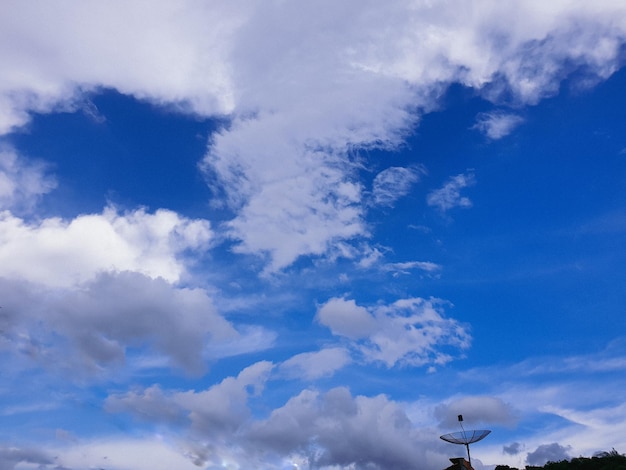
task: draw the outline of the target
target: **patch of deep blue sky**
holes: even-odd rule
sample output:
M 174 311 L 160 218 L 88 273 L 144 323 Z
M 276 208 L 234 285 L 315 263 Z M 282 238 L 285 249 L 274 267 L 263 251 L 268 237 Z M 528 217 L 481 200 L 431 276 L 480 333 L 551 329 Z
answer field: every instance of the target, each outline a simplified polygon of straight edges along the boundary
M 519 360 L 529 355 L 597 350 L 626 326 L 621 310 L 626 303 L 626 271 L 622 268 L 626 259 L 624 209 L 626 201 L 626 71 L 622 70 L 592 89 L 578 90 L 576 80 L 563 82 L 559 94 L 534 106 L 515 109 L 495 107 L 470 90 L 454 84 L 443 98 L 441 110 L 425 115 L 399 152 L 363 151 L 362 156 L 376 172 L 390 166 L 424 165 L 428 172 L 408 195 L 391 207 L 373 209 L 368 216 L 374 233 L 371 243 L 393 248 L 385 255 L 390 262 L 431 261 L 444 267 L 439 277 L 416 271 L 394 277 L 388 272 L 361 272 L 340 261 L 338 268 L 350 274 L 350 284 L 337 283 L 338 270 L 328 266 L 306 271 L 289 270 L 293 282 L 301 286 L 300 293 L 268 317 L 294 334 L 311 327 L 314 304 L 346 293 L 359 303 L 388 302 L 407 296 L 439 297 L 456 304 L 447 314 L 471 325 L 474 342 L 462 367 L 504 359 Z M 229 215 L 210 206 L 211 193 L 197 167 L 207 148 L 207 139 L 222 123 L 173 112 L 106 90 L 89 97 L 98 113 L 83 112 L 36 115 L 27 130 L 7 137 L 25 155 L 51 162 L 60 186 L 43 198 L 39 215 L 73 217 L 80 213 L 99 212 L 108 201 L 129 209 L 139 206 L 171 209 L 190 217 L 225 220 Z M 426 204 L 426 194 L 446 183 L 449 177 L 472 171 L 477 183 L 461 191 L 474 205 L 470 208 L 453 208 L 444 215 Z M 492 111 L 513 112 L 525 119 L 510 135 L 493 142 L 473 128 L 478 114 Z M 230 268 L 229 282 L 238 277 L 239 289 L 259 289 L 269 299 L 284 292 L 284 285 L 255 280 L 253 263 L 246 272 Z M 291 308 L 295 312 L 288 328 L 283 325 Z M 272 309 L 259 304 L 256 312 L 265 315 Z
M 58 181 L 58 188 L 43 199 L 41 209 L 45 215 L 71 217 L 85 213 L 98 213 L 109 202 L 124 208 L 133 209 L 141 205 L 150 210 L 165 208 L 177 211 L 190 217 L 206 216 L 210 192 L 196 166 L 206 149 L 208 136 L 218 127 L 218 122 L 200 119 L 169 108 L 161 108 L 109 90 L 103 90 L 88 97 L 79 111 L 36 115 L 25 131 L 13 134 L 10 138 L 21 151 L 31 158 L 38 158 L 54 164 L 53 169 Z

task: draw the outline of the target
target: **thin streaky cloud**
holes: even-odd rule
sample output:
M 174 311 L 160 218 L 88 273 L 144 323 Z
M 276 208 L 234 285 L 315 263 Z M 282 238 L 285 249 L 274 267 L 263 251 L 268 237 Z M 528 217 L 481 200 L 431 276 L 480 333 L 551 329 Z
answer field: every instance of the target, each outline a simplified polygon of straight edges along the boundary
M 472 207 L 472 203 L 469 198 L 461 194 L 461 190 L 474 185 L 476 181 L 474 174 L 471 170 L 466 173 L 457 175 L 450 178 L 441 188 L 434 190 L 427 195 L 427 205 L 435 208 L 444 213 L 454 208 L 468 208 Z
M 503 138 L 511 133 L 520 125 L 525 121 L 521 116 L 515 114 L 502 112 L 491 112 L 487 113 L 482 113 L 477 116 L 476 123 L 471 129 L 476 129 L 484 134 L 489 138 L 495 140 Z
M 391 206 L 395 203 L 395 201 L 409 193 L 413 184 L 417 183 L 422 175 L 426 172 L 423 168 L 390 167 L 377 174 L 373 182 L 372 195 L 376 205 Z
M 352 360 L 349 351 L 340 347 L 322 349 L 318 351 L 298 354 L 280 364 L 279 369 L 286 375 L 296 379 L 299 378 L 303 380 L 313 380 L 325 377 L 330 377 L 338 370 L 349 364 Z

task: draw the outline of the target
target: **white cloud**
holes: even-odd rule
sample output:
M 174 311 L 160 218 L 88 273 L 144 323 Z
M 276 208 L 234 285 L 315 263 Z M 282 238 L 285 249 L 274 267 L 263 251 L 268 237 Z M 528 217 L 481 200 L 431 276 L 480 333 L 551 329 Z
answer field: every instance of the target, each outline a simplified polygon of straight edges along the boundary
M 28 465 L 37 465 L 37 468 L 46 468 L 54 464 L 54 458 L 50 453 L 33 448 L 6 447 L 2 446 L 0 449 L 0 468 L 11 470 L 22 463 Z
M 317 321 L 330 328 L 333 334 L 353 340 L 353 345 L 368 362 L 381 362 L 390 367 L 400 364 L 408 364 L 414 366 L 429 364 L 442 365 L 452 360 L 453 356 L 446 351 L 450 349 L 462 350 L 470 346 L 470 336 L 465 327 L 454 320 L 445 318 L 442 313 L 440 301 L 417 298 L 399 300 L 389 305 L 378 305 L 369 309 L 356 305 L 355 301 L 342 298 L 333 298 L 319 308 L 316 317 Z
M 319 308 L 316 315 L 316 320 L 320 322 L 321 324 L 330 328 L 333 334 L 343 336 L 355 340 L 361 338 L 367 337 L 373 333 L 376 328 L 376 324 L 375 320 L 369 312 L 364 307 L 358 306 L 354 300 L 347 300 L 343 298 L 333 298 L 328 301 Z
M 150 469 L 159 470 L 170 470 L 174 468 L 182 470 L 197 470 L 198 466 L 179 444 L 175 442 L 169 442 L 159 435 L 143 437 L 123 437 L 104 439 L 54 449 L 55 460 L 53 464 L 62 466 L 49 468 L 59 468 L 75 469 L 84 468 L 129 469 L 146 470 Z
M 346 388 L 335 388 L 323 394 L 307 390 L 292 398 L 282 407 L 273 411 L 268 420 L 254 423 L 250 431 L 250 438 L 265 449 L 272 449 L 281 455 L 298 454 L 308 457 L 304 462 L 316 468 L 328 469 L 340 467 L 345 468 L 359 461 L 359 465 L 391 469 L 410 468 L 417 461 L 426 462 L 425 453 L 420 437 L 398 404 L 381 395 L 370 398 L 361 396 L 353 397 Z
M 552 93 L 558 71 L 539 67 L 531 70 L 527 63 L 509 65 L 519 54 L 525 54 L 525 43 L 537 36 L 541 38 L 556 25 L 543 22 L 542 28 L 518 29 L 505 51 L 498 36 L 511 34 L 500 28 L 500 19 L 508 13 L 489 1 L 453 11 L 437 6 L 408 8 L 402 3 L 385 4 L 384 12 L 371 2 L 356 9 L 329 4 L 322 8 L 301 5 L 267 9 L 252 18 L 242 30 L 243 44 L 239 50 L 254 50 L 272 57 L 271 61 L 246 58 L 246 64 L 235 68 L 243 71 L 238 77 L 249 86 L 238 105 L 255 113 L 251 119 L 249 113 L 214 140 L 206 162 L 222 183 L 226 194 L 245 207 L 234 223 L 234 236 L 242 241 L 240 249 L 245 252 L 269 251 L 273 263 L 270 269 L 278 269 L 293 262 L 299 255 L 321 254 L 332 240 L 348 239 L 366 234 L 365 228 L 359 223 L 364 215 L 355 210 L 349 218 L 334 219 L 332 224 L 319 215 L 319 203 L 328 193 L 332 201 L 337 183 L 351 181 L 351 166 L 337 164 L 337 156 L 347 161 L 346 150 L 353 146 L 394 146 L 415 121 L 417 115 L 406 111 L 420 107 L 429 108 L 444 83 L 457 80 L 481 88 L 506 69 L 505 81 L 521 101 L 534 102 L 546 93 Z M 301 148 L 324 149 L 314 165 L 324 170 L 314 185 L 320 192 L 303 189 L 290 182 L 291 178 L 310 174 L 308 154 Z M 514 13 L 516 17 L 528 17 L 528 24 L 538 20 L 546 13 L 538 4 Z M 595 54 L 592 43 L 588 47 L 576 49 L 576 54 Z M 296 224 L 283 223 L 285 213 L 296 216 Z M 552 42 L 540 60 L 547 61 L 555 46 Z M 266 235 L 267 222 L 275 223 L 278 230 Z M 294 169 L 296 175 L 283 178 L 284 169 Z M 302 211 L 295 214 L 291 206 L 295 200 Z M 362 201 L 358 194 L 351 204 L 358 205 Z M 612 57 L 607 47 L 605 59 Z M 339 20 L 343 27 L 333 27 Z
M 33 208 L 35 204 L 41 196 L 56 188 L 56 181 L 52 176 L 48 175 L 46 165 L 42 162 L 33 162 L 19 156 L 14 149 L 7 147 L 0 147 L 0 209 L 24 210 L 28 211 Z
M 614 383 L 607 389 L 598 390 L 585 378 L 573 383 L 566 369 L 560 387 L 549 394 L 544 393 L 544 382 L 530 384 L 519 368 L 510 369 L 507 364 L 498 369 L 499 376 L 488 370 L 471 371 L 471 379 L 461 376 L 456 378 L 464 386 L 495 387 L 498 391 L 508 390 L 513 394 L 454 397 L 437 406 L 437 401 L 418 400 L 413 404 L 401 404 L 382 395 L 369 397 L 352 395 L 346 388 L 340 387 L 325 392 L 305 390 L 290 398 L 284 405 L 271 410 L 267 418 L 244 418 L 247 413 L 251 394 L 259 393 L 265 385 L 271 365 L 260 362 L 236 377 L 231 377 L 204 391 L 166 391 L 156 387 L 112 396 L 107 401 L 110 411 L 131 413 L 157 424 L 177 423 L 192 433 L 178 448 L 190 458 L 203 464 L 230 461 L 242 466 L 276 469 L 290 468 L 288 462 L 313 465 L 326 470 L 359 462 L 369 462 L 372 468 L 406 469 L 409 461 L 417 461 L 426 468 L 444 468 L 450 453 L 449 445 L 433 438 L 444 431 L 440 427 L 456 428 L 456 416 L 463 413 L 466 425 L 485 424 L 496 426 L 495 432 L 482 442 L 473 456 L 476 466 L 503 464 L 521 466 L 537 459 L 561 455 L 549 451 L 567 450 L 570 455 L 589 455 L 608 446 L 618 448 L 624 429 L 626 406 L 617 399 L 612 406 L 595 406 L 605 404 L 607 395 L 617 397 L 624 384 Z M 556 402 L 564 397 L 578 400 L 577 408 L 552 408 L 560 418 L 558 426 L 548 426 L 544 434 L 527 436 L 524 429 L 529 426 L 527 409 L 519 416 L 520 405 L 535 407 L 547 401 Z M 504 454 L 498 426 L 510 427 L 521 421 L 521 427 L 515 428 L 516 442 L 507 446 L 509 452 Z M 203 421 L 198 421 L 195 410 L 203 410 L 207 415 Z M 416 415 L 411 422 L 405 410 L 412 407 Z M 523 462 L 526 449 L 538 449 L 530 453 L 528 462 Z M 591 400 L 588 389 L 594 389 L 597 401 Z M 434 417 L 440 420 L 439 425 L 431 421 Z M 531 427 L 539 426 L 538 422 L 530 422 Z M 549 445 L 558 441 L 560 448 Z
M 342 180 L 342 173 L 336 170 L 312 166 L 301 173 L 282 178 L 277 174 L 271 178 L 277 181 L 264 183 L 263 188 L 240 212 L 236 219 L 227 224 L 233 237 L 242 240 L 234 249 L 239 253 L 266 253 L 270 255 L 267 271 L 271 272 L 279 270 L 291 264 L 302 254 L 321 255 L 329 251 L 338 240 L 353 238 L 366 233 L 362 210 L 358 205 L 360 190 L 359 185 Z
M 305 77 L 316 77 L 306 81 L 315 99 L 330 91 L 329 85 L 340 86 L 342 76 L 345 82 L 362 86 L 350 95 L 334 94 L 339 112 L 365 91 L 363 84 L 379 76 L 403 79 L 414 85 L 434 87 L 438 83 L 458 80 L 480 88 L 500 75 L 520 98 L 531 102 L 552 91 L 555 84 L 566 71 L 561 64 L 568 58 L 577 63 L 588 63 L 592 72 L 605 77 L 614 70 L 623 30 L 623 11 L 618 0 L 591 5 L 562 0 L 547 4 L 536 1 L 505 5 L 491 0 L 470 2 L 451 10 L 443 4 L 410 5 L 402 1 L 391 2 L 383 7 L 374 2 L 339 5 L 330 2 L 320 5 L 258 4 L 251 2 L 214 2 L 209 6 L 193 0 L 180 2 L 175 6 L 163 1 L 136 0 L 132 2 L 111 1 L 101 6 L 68 0 L 62 9 L 42 4 L 35 10 L 19 1 L 9 0 L 4 9 L 0 55 L 6 65 L 0 85 L 6 108 L 7 124 L 23 122 L 29 109 L 47 112 L 52 104 L 71 97 L 76 85 L 117 87 L 120 91 L 160 102 L 187 102 L 200 113 L 225 113 L 240 108 L 248 113 L 289 104 Z M 502 17 L 516 17 L 515 24 L 502 25 Z M 343 117 L 327 119 L 344 124 Z M 378 120 L 388 119 L 390 114 L 382 114 Z M 394 95 L 383 95 L 381 103 Z
M 626 29 L 624 1 L 578 2 L 571 0 L 508 2 L 493 0 L 464 2 L 454 9 L 444 2 L 372 1 L 314 2 L 114 0 L 99 3 L 65 0 L 58 4 L 5 0 L 0 8 L 0 134 L 28 124 L 31 113 L 79 110 L 85 101 L 83 94 L 105 87 L 186 112 L 231 118 L 227 125 L 212 137 L 203 167 L 235 215 L 227 226 L 238 252 L 266 255 L 268 273 L 286 268 L 301 256 L 354 251 L 342 244 L 368 235 L 365 191 L 358 180 L 358 149 L 395 148 L 451 82 L 461 82 L 496 103 L 532 104 L 558 90 L 559 84 L 576 66 L 587 70 L 591 79 L 608 77 L 618 66 Z M 54 186 L 45 169 L 6 151 L 0 167 L 0 202 L 6 210 L 0 218 L 1 345 L 3 353 L 25 356 L 48 367 L 69 367 L 71 377 L 84 368 L 102 369 L 125 360 L 128 349 L 150 350 L 191 371 L 201 370 L 208 360 L 269 347 L 276 336 L 260 328 L 236 329 L 218 314 L 206 290 L 177 288 L 172 284 L 185 280 L 186 252 L 207 249 L 213 235 L 206 221 L 186 219 L 170 211 L 119 213 L 113 209 L 68 220 L 52 218 L 34 222 L 16 217 L 16 208 L 29 205 Z M 110 398 L 111 409 L 139 413 L 158 422 L 184 421 L 200 435 L 221 431 L 224 442 L 188 442 L 180 453 L 158 439 L 110 441 L 79 445 L 59 454 L 59 466 L 82 468 L 96 464 L 109 468 L 193 468 L 202 464 L 256 468 L 287 468 L 287 458 L 263 455 L 264 448 L 329 469 L 361 462 L 386 469 L 406 468 L 418 462 L 426 468 L 444 468 L 446 459 L 432 450 L 432 429 L 424 437 L 410 425 L 399 404 L 385 397 L 354 397 L 344 388 L 325 393 L 304 391 L 263 421 L 250 420 L 247 400 L 262 389 L 272 366 L 261 363 L 204 391 L 168 391 L 155 387 Z M 439 302 L 411 299 L 366 308 L 337 297 L 320 306 L 316 318 L 366 359 L 390 365 L 443 364 L 469 345 L 469 334 L 463 325 L 444 317 Z M 519 388 L 518 401 L 564 418 L 576 425 L 546 437 L 584 449 L 624 436 L 624 407 L 596 407 L 587 414 L 569 402 L 592 394 L 579 386 L 544 388 Z M 341 348 L 297 356 L 282 366 L 315 378 L 332 372 L 328 359 L 347 360 Z M 413 176 L 398 169 L 378 176 L 372 191 L 379 204 L 391 204 L 407 191 Z M 473 174 L 458 175 L 428 198 L 441 211 L 472 205 L 460 191 L 473 182 Z M 3 465 L 52 465 L 47 453 L 6 448 L 0 454 Z M 494 139 L 511 130 L 511 122 L 501 116 L 485 121 L 483 130 Z M 371 265 L 382 256 L 376 248 L 364 251 L 363 266 Z M 434 272 L 434 265 L 417 262 L 395 266 Z M 617 359 L 605 367 L 623 367 Z
M 230 115 L 231 123 L 213 138 L 204 165 L 237 215 L 229 226 L 241 252 L 268 255 L 268 272 L 282 269 L 303 255 L 324 255 L 334 243 L 367 235 L 362 190 L 354 178 L 349 152 L 356 147 L 396 147 L 419 119 L 418 110 L 430 110 L 448 83 L 459 82 L 477 89 L 486 97 L 497 102 L 510 99 L 518 104 L 531 104 L 557 91 L 560 81 L 576 67 L 585 67 L 590 79 L 608 77 L 618 66 L 620 45 L 626 33 L 625 13 L 620 1 L 585 3 L 565 0 L 513 3 L 490 0 L 468 2 L 453 10 L 444 3 L 376 2 L 271 3 L 218 1 L 207 4 L 193 0 L 176 2 L 137 0 L 130 2 L 112 1 L 97 5 L 67 0 L 62 8 L 46 4 L 33 8 L 21 1 L 9 0 L 0 21 L 0 82 L 1 132 L 7 132 L 28 121 L 30 111 L 43 112 L 80 107 L 81 92 L 108 86 L 136 97 L 206 115 Z M 490 120 L 484 129 L 494 137 L 505 132 L 504 120 Z M 379 203 L 391 204 L 385 184 L 377 190 Z M 517 18 L 514 24 L 501 18 Z
M 441 271 L 442 267 L 441 265 L 428 261 L 412 261 L 408 262 L 389 263 L 383 266 L 383 270 L 392 272 L 396 275 L 401 274 L 410 274 L 411 270 L 417 269 L 430 274 L 435 274 Z
M 30 223 L 14 216 L 9 211 L 0 212 L 0 276 L 40 283 L 47 286 L 64 287 L 73 286 L 94 278 L 100 272 L 135 271 L 154 278 L 161 277 L 171 282 L 177 282 L 185 272 L 184 253 L 188 250 L 206 249 L 212 236 L 208 221 L 202 220 L 190 220 L 168 210 L 159 210 L 152 214 L 140 209 L 120 215 L 115 208 L 109 207 L 100 214 L 82 215 L 70 221 L 54 218 L 46 219 L 37 223 Z
M 132 348 L 157 352 L 167 358 L 166 365 L 180 367 L 194 373 L 202 372 L 211 358 L 204 355 L 205 344 L 227 344 L 237 338 L 244 343 L 249 341 L 246 329 L 239 332 L 216 311 L 209 296 L 203 289 L 179 289 L 161 279 L 152 279 L 137 273 L 102 274 L 79 289 L 45 289 L 40 285 L 0 279 L 0 295 L 3 300 L 3 339 L 8 342 L 6 348 L 18 359 L 22 357 L 48 368 L 75 376 L 100 373 L 112 373 L 123 364 L 127 349 Z
M 598 451 L 623 447 L 623 439 L 621 438 L 626 430 L 626 425 L 623 421 L 626 417 L 626 405 L 615 401 L 609 403 L 595 403 L 591 406 L 579 405 L 575 408 L 569 408 L 554 406 L 547 407 L 542 410 L 551 413 L 564 420 L 567 424 L 559 429 L 552 431 L 548 436 L 544 436 L 543 442 L 559 442 L 570 446 L 575 449 L 578 455 L 590 455 Z M 562 388 L 569 394 L 575 394 L 577 390 L 573 387 Z
M 201 391 L 168 390 L 155 386 L 110 396 L 106 401 L 109 412 L 127 413 L 154 424 L 156 429 L 165 429 L 163 425 L 174 425 L 179 440 L 174 445 L 163 442 L 168 448 L 200 465 L 221 465 L 228 461 L 238 467 L 283 470 L 292 464 L 311 465 L 326 470 L 368 462 L 372 468 L 402 469 L 417 462 L 425 468 L 446 468 L 451 446 L 435 437 L 446 431 L 439 426 L 457 428 L 456 416 L 463 413 L 466 425 L 486 423 L 497 427 L 473 452 L 473 462 L 477 467 L 504 464 L 523 467 L 527 449 L 537 449 L 530 458 L 546 457 L 551 449 L 548 443 L 557 443 L 571 455 L 589 455 L 612 446 L 618 448 L 624 432 L 626 406 L 619 400 L 623 379 L 600 390 L 587 378 L 572 382 L 569 372 L 550 380 L 563 380 L 555 393 L 545 394 L 543 381 L 532 383 L 517 369 L 504 364 L 496 371 L 486 369 L 454 377 L 463 389 L 477 385 L 505 394 L 453 397 L 442 402 L 420 399 L 412 403 L 399 403 L 383 395 L 369 397 L 352 394 L 347 388 L 339 387 L 328 391 L 304 390 L 289 398 L 285 404 L 269 410 L 262 406 L 268 417 L 260 417 L 249 411 L 251 399 L 270 385 L 272 365 L 264 361 L 253 365 L 234 377 L 228 377 L 218 384 Z M 535 407 L 550 401 L 556 403 L 563 397 L 578 400 L 578 406 L 570 408 L 555 407 L 550 411 L 559 415 L 558 425 L 528 421 L 528 411 L 518 415 L 521 406 Z M 504 454 L 500 426 L 509 427 L 518 421 L 521 425 L 514 430 L 516 442 L 507 446 L 509 453 Z M 527 436 L 526 429 L 543 425 L 544 434 Z M 64 464 L 66 455 L 78 455 L 68 449 L 54 452 Z M 111 450 L 108 454 L 89 454 L 91 464 L 103 455 L 118 455 Z M 148 469 L 148 463 L 135 462 L 127 468 Z M 116 441 L 132 455 L 131 448 L 123 446 L 136 440 Z M 616 397 L 613 405 L 605 406 L 607 397 Z M 598 401 L 589 400 L 591 388 Z M 89 444 L 76 444 L 76 449 L 81 449 Z
M 374 265 L 384 256 L 382 252 L 376 247 L 371 247 L 368 245 L 364 245 L 360 250 L 361 258 L 358 262 L 358 266 L 362 268 L 366 269 Z
M 137 0 L 130 2 L 114 1 L 96 5 L 73 1 L 64 2 L 63 8 L 48 4 L 40 5 L 35 8 L 22 2 L 10 0 L 3 5 L 0 54 L 6 67 L 0 77 L 0 103 L 3 107 L 0 129 L 3 133 L 27 121 L 27 111 L 48 112 L 72 102 L 77 91 L 101 86 L 112 87 L 125 93 L 163 103 L 187 103 L 193 110 L 206 114 L 227 112 L 233 108 L 233 98 L 229 69 L 226 59 L 230 34 L 246 16 L 245 10 L 230 7 L 227 1 L 209 6 L 192 0 L 175 5 L 164 2 Z
M 239 335 L 219 342 L 206 344 L 204 350 L 207 357 L 216 360 L 248 353 L 266 350 L 274 346 L 278 335 L 272 331 L 259 326 L 239 325 L 238 329 Z
M 501 138 L 509 134 L 525 120 L 522 117 L 514 114 L 499 112 L 493 112 L 489 113 L 482 113 L 477 116 L 476 124 L 472 127 L 483 133 L 491 139 L 496 140 Z
M 392 206 L 396 200 L 409 193 L 412 185 L 418 181 L 420 177 L 426 171 L 422 168 L 416 169 L 412 168 L 396 167 L 390 167 L 377 174 L 373 182 L 372 190 L 374 202 L 379 205 Z
M 626 431 L 626 406 L 614 400 L 606 400 L 606 396 L 615 396 L 604 390 L 595 393 L 600 401 L 591 403 L 579 400 L 575 408 L 568 409 L 554 406 L 541 409 L 541 403 L 555 403 L 572 400 L 580 392 L 586 397 L 593 395 L 590 384 L 598 384 L 592 379 L 588 381 L 582 380 L 569 383 L 569 379 L 564 378 L 562 385 L 548 392 L 541 382 L 529 386 L 518 382 L 508 384 L 512 387 L 521 386 L 521 390 L 513 390 L 506 396 L 514 398 L 517 408 L 534 408 L 535 413 L 524 409 L 520 426 L 516 427 L 515 446 L 509 448 L 510 452 L 504 455 L 501 443 L 492 444 L 487 438 L 481 446 L 481 460 L 495 464 L 497 463 L 520 467 L 533 462 L 540 466 L 547 460 L 560 459 L 576 455 L 591 456 L 597 452 L 613 448 L 619 449 L 623 444 L 622 437 Z M 617 382 L 608 383 L 610 389 L 617 391 L 625 384 Z M 526 434 L 529 427 L 538 427 L 544 431 L 537 434 Z M 557 442 L 563 452 L 557 447 L 550 446 Z M 530 399 L 531 403 L 523 403 L 526 398 Z M 528 449 L 536 449 L 531 452 L 525 453 Z
M 280 366 L 280 370 L 288 376 L 308 380 L 315 380 L 324 377 L 332 376 L 338 370 L 342 368 L 351 362 L 349 351 L 343 348 L 338 347 L 321 349 L 320 351 L 304 353 L 299 354 L 283 362 Z
M 456 207 L 467 208 L 471 207 L 472 203 L 470 199 L 461 195 L 461 190 L 476 183 L 474 175 L 471 171 L 465 174 L 460 174 L 452 177 L 440 188 L 429 193 L 427 197 L 427 202 L 429 206 L 435 207 L 444 213 L 449 210 Z
M 235 377 L 228 377 L 204 391 L 164 392 L 156 385 L 139 392 L 130 392 L 120 395 L 112 395 L 107 398 L 105 408 L 112 413 L 129 412 L 149 421 L 173 423 L 186 422 L 193 430 L 201 435 L 214 435 L 217 442 L 227 438 L 245 423 L 250 414 L 247 404 L 249 396 L 261 394 L 273 366 L 270 362 L 262 361 L 245 368 Z
M 511 427 L 517 422 L 518 417 L 513 407 L 498 397 L 486 396 L 465 396 L 437 406 L 434 411 L 434 415 L 440 421 L 441 425 L 450 428 L 458 428 L 458 423 L 457 416 L 462 414 L 466 425 L 473 426 L 484 424 L 497 425 L 503 425 Z
M 626 386 L 625 375 L 617 373 L 624 368 L 624 338 L 610 344 L 602 351 L 570 356 L 538 356 L 513 364 L 502 364 L 464 371 L 458 379 L 465 384 L 468 389 L 477 384 L 481 391 L 488 391 L 489 395 L 453 397 L 445 401 L 440 408 L 434 407 L 435 413 L 449 428 L 453 428 L 456 415 L 463 414 L 469 427 L 472 423 L 494 424 L 492 435 L 481 443 L 480 459 L 491 464 L 505 464 L 521 468 L 530 462 L 525 461 L 527 451 L 537 449 L 550 450 L 544 446 L 554 443 L 571 448 L 570 455 L 592 456 L 596 452 L 622 446 L 626 425 L 626 406 L 621 399 L 620 393 Z M 509 427 L 514 424 L 514 443 L 504 443 L 497 438 L 501 434 L 499 426 Z M 503 453 L 503 444 L 507 444 L 509 452 Z M 544 453 L 540 452 L 536 456 L 538 462 Z M 541 429 L 542 433 L 534 433 L 533 429 Z
M 229 463 L 235 468 L 265 468 L 275 470 L 293 468 L 294 463 L 326 470 L 363 463 L 375 468 L 399 469 L 418 461 L 430 468 L 444 467 L 447 459 L 432 446 L 432 430 L 416 430 L 399 404 L 383 395 L 373 397 L 353 396 L 347 388 L 339 387 L 323 393 L 307 389 L 290 398 L 284 405 L 273 410 L 266 419 L 257 419 L 248 415 L 247 401 L 251 385 L 263 383 L 271 366 L 266 363 L 259 363 L 205 391 L 164 391 L 157 387 L 111 396 L 107 400 L 107 408 L 112 412 L 127 412 L 158 425 L 175 422 L 182 425 L 182 433 L 187 435 L 178 442 L 175 450 L 198 465 L 219 468 Z M 130 439 L 116 442 L 119 449 L 127 449 L 131 455 L 135 455 L 127 445 L 138 441 Z M 72 450 L 58 453 L 62 462 L 70 462 L 69 457 L 78 455 Z M 133 469 L 150 468 L 148 463 L 129 463 Z M 119 450 L 111 449 L 107 455 L 111 458 L 119 455 Z M 88 452 L 91 462 L 97 461 L 100 455 Z M 85 445 L 78 445 L 75 450 L 84 450 Z M 173 450 L 164 439 L 163 445 Z M 202 414 L 202 426 L 197 425 Z

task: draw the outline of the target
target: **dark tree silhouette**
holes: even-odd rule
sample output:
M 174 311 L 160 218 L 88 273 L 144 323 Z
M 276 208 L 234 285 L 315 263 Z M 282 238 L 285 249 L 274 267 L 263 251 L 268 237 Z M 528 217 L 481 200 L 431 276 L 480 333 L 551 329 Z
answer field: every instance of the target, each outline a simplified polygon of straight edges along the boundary
M 597 452 L 593 457 L 579 457 L 568 460 L 564 460 L 557 462 L 548 462 L 542 467 L 526 467 L 527 470 L 535 469 L 552 470 L 626 470 L 626 456 L 619 453 L 614 448 L 610 451 Z
M 620 454 L 614 448 L 610 451 L 604 451 L 596 453 L 593 457 L 579 457 L 568 460 L 563 460 L 556 462 L 551 461 L 542 466 L 533 466 L 527 465 L 524 470 L 626 470 L 626 455 Z M 519 469 L 505 465 L 497 465 L 494 470 L 519 470 Z

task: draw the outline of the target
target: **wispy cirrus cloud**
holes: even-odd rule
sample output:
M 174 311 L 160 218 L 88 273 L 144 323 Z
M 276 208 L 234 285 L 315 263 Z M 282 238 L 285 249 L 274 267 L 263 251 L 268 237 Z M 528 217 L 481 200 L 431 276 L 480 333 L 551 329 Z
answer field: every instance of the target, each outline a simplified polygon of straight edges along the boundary
M 411 189 L 412 185 L 419 181 L 421 175 L 425 173 L 425 169 L 421 167 L 417 168 L 390 167 L 377 174 L 372 185 L 372 194 L 375 205 L 392 206 L 396 200 L 407 194 Z
M 419 270 L 432 275 L 439 273 L 442 269 L 442 265 L 428 261 L 411 261 L 409 262 L 387 263 L 381 268 L 385 271 L 391 271 L 394 275 L 405 274 L 409 274 L 413 270 Z
M 329 347 L 314 352 L 302 353 L 292 357 L 280 364 L 280 370 L 285 374 L 293 378 L 301 378 L 305 380 L 314 380 L 319 378 L 332 376 L 337 370 L 342 368 L 353 361 L 347 349 L 340 347 Z
M 11 146 L 0 146 L 0 210 L 11 210 L 18 213 L 32 211 L 41 197 L 56 188 L 57 184 L 56 178 L 50 172 L 49 164 L 42 161 L 34 161 L 19 155 Z
M 471 170 L 466 173 L 457 175 L 450 178 L 441 188 L 434 190 L 427 195 L 427 205 L 437 208 L 440 212 L 444 213 L 451 209 L 458 207 L 463 208 L 468 208 L 472 206 L 471 200 L 467 197 L 461 195 L 461 190 L 475 184 L 475 178 L 474 174 Z
M 502 112 L 491 112 L 487 113 L 482 113 L 477 116 L 476 123 L 473 127 L 484 134 L 489 138 L 493 140 L 501 139 L 512 132 L 517 127 L 523 123 L 524 119 L 520 116 L 515 114 Z

